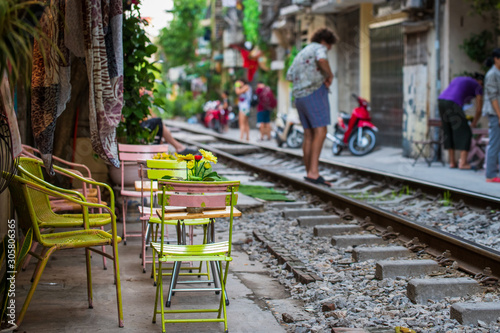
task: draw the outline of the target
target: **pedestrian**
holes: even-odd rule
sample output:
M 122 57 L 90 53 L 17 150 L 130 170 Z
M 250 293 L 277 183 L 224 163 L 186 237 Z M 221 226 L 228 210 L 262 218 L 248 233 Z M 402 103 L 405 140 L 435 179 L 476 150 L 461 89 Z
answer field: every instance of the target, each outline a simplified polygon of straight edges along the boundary
M 500 108 L 499 104 L 500 90 L 500 48 L 498 48 L 493 51 L 492 56 L 494 62 L 491 68 L 487 73 L 485 77 L 485 83 L 484 104 L 482 109 L 483 115 L 488 117 L 489 125 L 489 140 L 487 149 L 486 176 L 486 181 L 489 182 L 500 183 L 500 179 L 498 176 L 498 169 L 500 158 Z
M 226 91 L 222 91 L 221 96 L 221 103 L 220 108 L 221 114 L 220 118 L 221 120 L 222 132 L 224 133 L 228 131 L 228 122 L 230 109 L 229 102 L 229 93 Z
M 141 127 L 149 130 L 149 132 L 157 131 L 156 136 L 159 138 L 153 143 L 160 144 L 164 141 L 173 146 L 176 152 L 183 155 L 190 154 L 197 154 L 199 153 L 195 150 L 188 148 L 183 144 L 176 140 L 172 135 L 170 131 L 163 123 L 162 119 L 154 114 L 151 108 L 149 110 L 149 116 L 143 119 L 140 124 Z M 151 97 L 153 97 L 153 93 L 144 89 L 145 88 L 140 88 L 139 93 L 141 96 L 147 94 Z
M 257 115 L 257 123 L 259 123 L 260 141 L 271 140 L 271 111 L 275 108 L 277 103 L 274 95 L 270 87 L 262 83 L 258 83 L 256 87 L 256 95 L 258 96 Z M 264 138 L 267 136 L 267 139 Z
M 442 127 L 444 138 L 444 148 L 448 150 L 450 168 L 456 168 L 457 164 L 455 160 L 455 150 L 460 150 L 460 155 L 458 165 L 458 169 L 471 169 L 471 167 L 467 162 L 467 156 L 470 149 L 472 136 L 472 132 L 463 109 L 463 105 L 470 102 L 473 98 L 476 98 L 476 112 L 473 120 L 471 126 L 475 128 L 481 115 L 483 88 L 482 89 L 484 76 L 476 72 L 473 77 L 463 76 L 454 78 L 446 89 L 440 95 L 438 101 L 439 112 L 442 123 Z
M 313 35 L 310 43 L 298 53 L 287 73 L 287 80 L 292 81 L 293 85 L 292 93 L 295 98 L 295 103 L 304 131 L 304 139 L 302 147 L 303 151 L 303 158 L 307 174 L 305 180 L 313 183 L 331 186 L 319 173 L 319 159 L 323 145 L 327 132 L 327 127 L 330 123 L 330 110 L 328 98 L 329 88 L 332 82 L 334 76 L 330 68 L 327 57 L 327 53 L 336 41 L 334 33 L 329 28 L 320 28 Z
M 245 79 L 241 78 L 235 82 L 235 92 L 238 97 L 239 119 L 238 119 L 240 131 L 240 140 L 243 140 L 245 136 L 247 141 L 249 141 L 249 135 L 250 131 L 249 122 L 248 118 L 250 114 L 251 106 L 250 104 L 252 95 L 252 89 Z
M 183 144 L 176 140 L 172 135 L 170 131 L 163 123 L 161 118 L 153 116 L 144 120 L 140 123 L 141 127 L 146 128 L 151 132 L 157 130 L 156 136 L 160 138 L 153 143 L 160 144 L 164 141 L 173 146 L 175 150 L 178 154 L 184 155 L 189 154 L 198 154 L 198 151 L 193 149 L 188 148 Z

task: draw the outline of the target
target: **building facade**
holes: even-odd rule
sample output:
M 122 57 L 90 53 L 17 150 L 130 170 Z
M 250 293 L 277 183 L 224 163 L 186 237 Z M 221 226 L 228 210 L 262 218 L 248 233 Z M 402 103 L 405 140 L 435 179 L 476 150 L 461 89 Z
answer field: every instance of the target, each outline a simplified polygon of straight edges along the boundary
M 379 129 L 378 138 L 379 145 L 402 148 L 404 156 L 411 156 L 415 150 L 411 141 L 423 139 L 432 134 L 427 126 L 427 119 L 437 117 L 437 97 L 455 76 L 482 71 L 481 65 L 470 59 L 461 46 L 465 40 L 484 31 L 494 31 L 495 21 L 492 14 L 484 15 L 473 14 L 468 0 L 391 0 L 387 1 L 329 0 L 295 0 L 269 1 L 261 0 L 261 7 L 275 12 L 269 39 L 274 55 L 270 69 L 279 71 L 278 94 L 278 113 L 296 114 L 292 103 L 290 83 L 284 79 L 289 56 L 303 47 L 317 28 L 325 26 L 333 29 L 339 40 L 329 53 L 329 59 L 335 78 L 331 88 L 330 101 L 332 119 L 334 123 L 340 111 L 351 112 L 357 102 L 350 96 L 353 92 L 371 101 L 373 121 Z M 273 16 L 266 13 L 267 20 Z

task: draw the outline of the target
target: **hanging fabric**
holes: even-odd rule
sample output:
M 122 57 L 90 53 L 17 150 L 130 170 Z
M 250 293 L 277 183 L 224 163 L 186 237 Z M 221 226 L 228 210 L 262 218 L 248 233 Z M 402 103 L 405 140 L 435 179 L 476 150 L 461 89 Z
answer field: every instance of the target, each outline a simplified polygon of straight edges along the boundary
M 65 0 L 50 0 L 44 11 L 40 21 L 40 27 L 49 40 L 41 44 L 35 40 L 33 52 L 31 115 L 32 128 L 35 141 L 48 172 L 54 174 L 52 167 L 52 158 L 54 134 L 57 119 L 64 110 L 70 98 L 71 87 L 70 82 L 70 74 L 69 51 L 64 45 L 64 24 Z
M 120 122 L 123 103 L 123 59 L 122 36 L 122 0 L 82 0 L 83 4 L 83 31 L 85 55 L 89 85 L 89 113 L 91 140 L 94 151 L 106 162 L 119 167 L 118 153 L 116 139 L 116 128 Z

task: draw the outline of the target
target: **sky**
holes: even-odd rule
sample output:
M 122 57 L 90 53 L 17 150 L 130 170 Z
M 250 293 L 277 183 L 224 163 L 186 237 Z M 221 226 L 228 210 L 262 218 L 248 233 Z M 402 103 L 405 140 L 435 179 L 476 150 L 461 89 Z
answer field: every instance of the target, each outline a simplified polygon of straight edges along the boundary
M 167 22 L 171 19 L 171 14 L 165 12 L 165 10 L 173 9 L 172 8 L 173 5 L 172 0 L 142 0 L 140 8 L 141 16 L 144 18 L 151 18 L 150 25 L 146 29 L 147 33 L 152 37 L 158 36 L 160 30 L 165 27 Z

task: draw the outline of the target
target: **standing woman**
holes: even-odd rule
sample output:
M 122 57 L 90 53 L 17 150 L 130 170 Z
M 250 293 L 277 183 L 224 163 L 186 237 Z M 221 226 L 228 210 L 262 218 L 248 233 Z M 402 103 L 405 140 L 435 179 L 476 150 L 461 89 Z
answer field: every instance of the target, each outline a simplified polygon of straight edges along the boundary
M 249 134 L 250 130 L 248 118 L 250 114 L 251 105 L 252 89 L 250 85 L 244 79 L 240 79 L 235 82 L 235 91 L 238 96 L 239 120 L 240 136 L 240 140 L 243 140 L 244 136 L 246 136 L 246 141 L 249 141 Z
M 295 99 L 296 106 L 304 131 L 303 154 L 303 158 L 307 174 L 305 180 L 313 183 L 331 186 L 319 173 L 319 159 L 323 145 L 327 132 L 327 127 L 330 123 L 330 108 L 328 98 L 329 88 L 332 82 L 334 76 L 331 70 L 328 60 L 327 53 L 336 41 L 336 37 L 330 29 L 326 28 L 320 28 L 313 35 L 310 43 L 298 53 L 287 73 L 287 80 L 293 81 L 293 95 Z
M 500 107 L 499 103 L 500 93 L 500 48 L 496 48 L 493 52 L 492 56 L 494 61 L 494 64 L 485 76 L 484 93 L 483 115 L 488 117 L 489 123 L 489 141 L 487 151 L 486 176 L 486 181 L 489 182 L 500 183 L 500 179 L 498 176 L 498 170 L 500 159 Z

